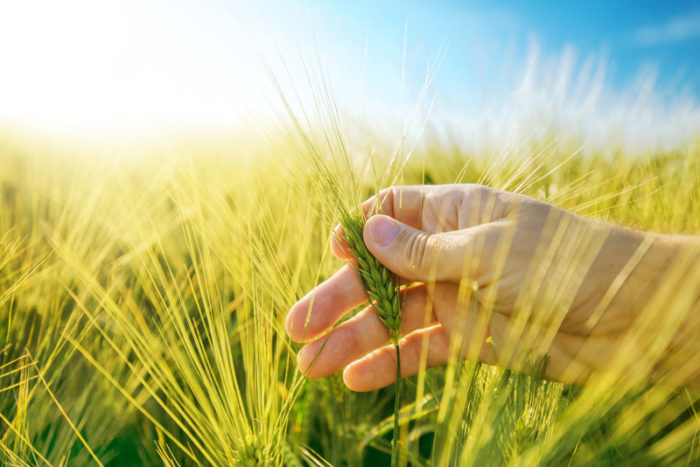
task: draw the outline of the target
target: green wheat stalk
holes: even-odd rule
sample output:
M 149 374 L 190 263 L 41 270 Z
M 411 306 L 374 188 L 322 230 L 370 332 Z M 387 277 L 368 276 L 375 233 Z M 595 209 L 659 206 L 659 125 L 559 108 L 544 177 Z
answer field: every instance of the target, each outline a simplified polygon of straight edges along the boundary
M 342 121 L 323 74 L 307 73 L 307 77 L 313 82 L 313 88 L 323 92 L 313 95 L 314 101 L 308 112 L 296 113 L 274 73 L 268 68 L 271 81 L 278 93 L 283 110 L 281 116 L 288 118 L 290 141 L 297 141 L 303 159 L 310 164 L 314 176 L 312 182 L 320 192 L 328 194 L 327 205 L 334 216 L 339 213 L 350 251 L 356 259 L 356 267 L 366 293 L 372 302 L 377 316 L 387 329 L 396 353 L 397 365 L 395 387 L 394 422 L 392 445 L 392 466 L 398 465 L 398 455 L 400 399 L 400 353 L 399 344 L 401 321 L 400 280 L 371 254 L 364 243 L 362 234 L 366 219 L 358 198 L 358 182 L 342 128 Z M 390 186 L 395 185 L 418 142 L 418 137 L 408 151 L 404 149 L 408 128 L 402 130 L 401 142 L 392 153 L 381 181 L 374 179 L 377 193 L 380 186 Z M 307 129 L 314 125 L 304 125 L 312 122 L 307 115 L 315 115 L 320 118 L 322 134 L 320 139 Z M 427 92 L 430 80 L 426 80 L 421 92 Z
M 394 416 L 392 446 L 392 466 L 398 465 L 399 452 L 398 447 L 401 386 L 401 366 L 399 342 L 400 336 L 402 304 L 400 298 L 400 282 L 397 276 L 390 271 L 369 252 L 363 240 L 363 230 L 366 217 L 357 210 L 343 214 L 340 221 L 344 231 L 344 238 L 349 246 L 349 250 L 356 259 L 356 269 L 361 279 L 365 292 L 371 300 L 376 315 L 389 332 L 396 354 L 396 367 Z

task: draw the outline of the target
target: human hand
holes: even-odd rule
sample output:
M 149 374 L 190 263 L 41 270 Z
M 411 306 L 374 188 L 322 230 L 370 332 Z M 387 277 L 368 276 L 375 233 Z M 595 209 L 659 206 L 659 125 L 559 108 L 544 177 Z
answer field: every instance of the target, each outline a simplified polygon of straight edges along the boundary
M 600 356 L 614 351 L 677 253 L 678 243 L 674 237 L 640 232 L 577 216 L 547 203 L 525 196 L 476 185 L 392 187 L 379 193 L 381 214 L 372 215 L 373 199 L 363 205 L 369 217 L 363 230 L 365 245 L 376 258 L 405 281 L 418 283 L 407 288 L 402 316 L 401 376 L 410 376 L 424 367 L 442 365 L 457 357 L 489 362 L 516 369 L 524 368 L 526 358 L 548 355 L 546 377 L 578 384 L 605 363 Z M 301 370 L 314 379 L 343 369 L 346 386 L 357 391 L 374 390 L 394 382 L 397 364 L 393 347 L 386 346 L 390 336 L 370 306 L 322 337 L 343 315 L 368 300 L 353 265 L 348 264 L 294 305 L 287 316 L 286 329 L 293 341 L 309 342 L 297 356 Z M 331 241 L 331 249 L 340 259 L 351 259 L 339 228 Z

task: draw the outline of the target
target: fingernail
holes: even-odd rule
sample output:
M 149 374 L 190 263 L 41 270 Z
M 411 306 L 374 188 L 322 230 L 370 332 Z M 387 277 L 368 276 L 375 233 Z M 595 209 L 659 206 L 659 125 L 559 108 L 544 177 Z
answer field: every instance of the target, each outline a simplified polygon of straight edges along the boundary
M 395 221 L 385 216 L 376 216 L 369 219 L 367 223 L 368 235 L 370 241 L 376 245 L 381 247 L 385 247 L 391 244 L 401 229 L 401 226 Z

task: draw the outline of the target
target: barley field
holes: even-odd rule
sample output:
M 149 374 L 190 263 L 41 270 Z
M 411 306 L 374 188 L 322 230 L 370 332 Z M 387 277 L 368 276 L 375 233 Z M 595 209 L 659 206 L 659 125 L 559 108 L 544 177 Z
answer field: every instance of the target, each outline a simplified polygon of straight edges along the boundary
M 341 219 L 334 196 L 349 207 L 391 184 L 477 183 L 530 195 L 585 216 L 645 230 L 686 234 L 700 234 L 700 142 L 640 154 L 621 147 L 592 149 L 554 134 L 521 140 L 494 153 L 472 153 L 441 142 L 425 142 L 413 151 L 381 140 L 341 138 L 337 127 L 308 132 L 292 129 L 257 141 L 195 139 L 107 148 L 5 134 L 0 139 L 0 460 L 5 465 L 382 465 L 390 463 L 393 436 L 394 386 L 365 394 L 349 391 L 338 374 L 315 380 L 305 378 L 295 365 L 298 346 L 287 337 L 283 324 L 289 307 L 343 264 L 328 251 L 332 229 Z M 398 465 L 698 465 L 700 459 L 699 391 L 662 380 L 646 380 L 652 369 L 639 363 L 634 378 L 625 369 L 635 355 L 599 355 L 616 363 L 609 372 L 580 387 L 543 379 L 546 357 L 518 372 L 461 360 L 408 377 L 402 384 L 398 432 Z M 680 314 L 691 292 L 670 285 L 650 307 Z M 118 159 L 95 156 L 97 152 L 126 154 Z

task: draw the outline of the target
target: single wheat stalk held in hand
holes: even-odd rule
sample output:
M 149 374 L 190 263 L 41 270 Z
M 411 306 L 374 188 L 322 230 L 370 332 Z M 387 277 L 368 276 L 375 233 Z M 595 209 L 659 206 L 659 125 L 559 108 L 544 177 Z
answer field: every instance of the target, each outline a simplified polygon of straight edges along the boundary
M 348 243 L 350 251 L 356 259 L 356 268 L 362 282 L 364 289 L 371 301 L 377 316 L 387 329 L 395 349 L 397 363 L 395 389 L 394 422 L 392 445 L 392 466 L 398 465 L 399 418 L 400 404 L 400 368 L 401 364 L 399 344 L 401 321 L 400 280 L 373 256 L 366 247 L 363 238 L 363 230 L 366 218 L 361 213 L 346 213 L 341 220 L 341 224 L 345 233 L 344 238 Z

